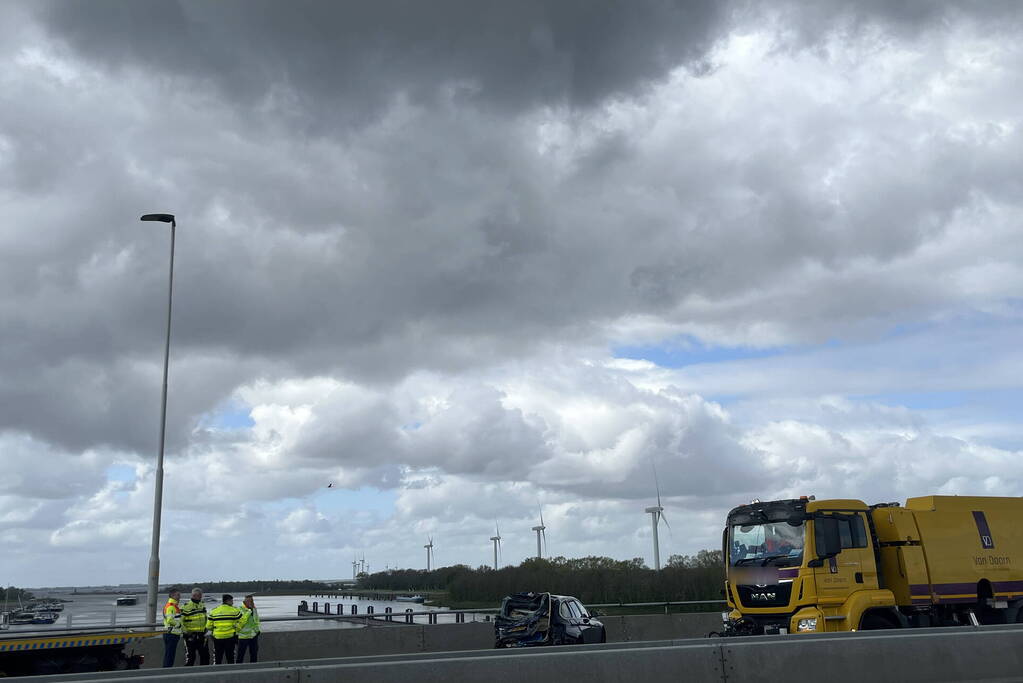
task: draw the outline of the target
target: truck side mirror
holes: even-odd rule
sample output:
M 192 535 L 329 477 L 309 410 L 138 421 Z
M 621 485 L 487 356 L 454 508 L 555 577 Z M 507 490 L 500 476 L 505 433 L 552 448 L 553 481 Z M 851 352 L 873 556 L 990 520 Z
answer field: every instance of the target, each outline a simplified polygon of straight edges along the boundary
M 828 558 L 837 555 L 841 550 L 841 540 L 838 525 L 838 520 L 833 517 L 819 517 L 814 520 L 815 542 L 816 555 L 820 558 Z
M 797 527 L 802 526 L 805 518 L 804 513 L 794 512 L 787 517 L 787 522 L 790 526 Z

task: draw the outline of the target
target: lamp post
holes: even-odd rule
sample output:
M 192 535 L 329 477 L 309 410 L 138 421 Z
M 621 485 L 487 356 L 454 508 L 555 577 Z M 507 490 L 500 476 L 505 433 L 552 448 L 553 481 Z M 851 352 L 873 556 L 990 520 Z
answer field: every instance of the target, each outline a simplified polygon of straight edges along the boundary
M 148 576 L 147 605 L 147 621 L 155 624 L 156 618 L 159 572 L 159 554 L 164 466 L 164 451 L 166 416 L 171 313 L 173 282 L 175 231 L 176 225 L 175 216 L 171 214 L 145 214 L 140 220 L 170 223 L 171 229 L 170 258 L 166 338 L 163 376 L 158 458 L 156 471 L 152 539 Z

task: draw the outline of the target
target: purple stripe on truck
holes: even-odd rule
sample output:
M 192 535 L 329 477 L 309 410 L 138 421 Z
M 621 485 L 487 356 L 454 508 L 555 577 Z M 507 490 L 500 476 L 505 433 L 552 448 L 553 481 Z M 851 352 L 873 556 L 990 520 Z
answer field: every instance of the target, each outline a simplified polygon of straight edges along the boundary
M 1023 592 L 1023 581 L 1004 581 L 1000 582 L 993 582 L 993 585 L 995 592 Z
M 939 595 L 968 594 L 976 594 L 977 586 L 976 582 L 968 583 L 940 583 L 932 585 L 933 592 Z

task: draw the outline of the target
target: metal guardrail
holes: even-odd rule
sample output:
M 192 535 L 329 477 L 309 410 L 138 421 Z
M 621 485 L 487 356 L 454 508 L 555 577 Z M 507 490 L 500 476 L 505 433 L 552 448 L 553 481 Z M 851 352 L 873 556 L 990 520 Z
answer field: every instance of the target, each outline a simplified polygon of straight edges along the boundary
M 500 610 L 499 606 L 493 608 L 439 609 L 385 613 L 357 614 L 332 614 L 314 613 L 301 616 L 271 617 L 261 617 L 260 623 L 304 621 L 308 620 L 357 621 L 366 625 L 386 623 L 396 625 L 406 625 L 405 616 L 419 617 L 426 616 L 428 625 L 439 623 L 434 619 L 430 619 L 430 615 L 487 614 L 497 614 Z M 112 629 L 129 631 L 134 630 L 163 630 L 163 623 L 134 622 L 99 626 L 86 625 L 70 628 L 51 628 L 0 632 L 0 638 L 30 637 L 36 635 L 57 635 L 65 633 L 88 633 L 107 632 Z M 707 601 L 669 601 L 626 603 L 601 603 L 587 604 L 588 608 L 664 607 L 666 614 L 673 606 L 725 604 L 725 600 L 709 600 Z

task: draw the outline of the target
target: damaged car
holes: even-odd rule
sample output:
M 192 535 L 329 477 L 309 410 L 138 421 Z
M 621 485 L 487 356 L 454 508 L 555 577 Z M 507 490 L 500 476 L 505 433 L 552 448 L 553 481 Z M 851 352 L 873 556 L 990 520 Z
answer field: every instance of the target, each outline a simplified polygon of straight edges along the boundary
M 499 614 L 495 620 L 495 647 L 500 648 L 554 645 L 600 643 L 606 642 L 605 626 L 591 614 L 576 597 L 546 593 L 524 592 L 505 597 Z

